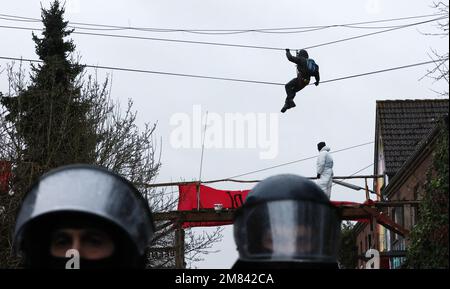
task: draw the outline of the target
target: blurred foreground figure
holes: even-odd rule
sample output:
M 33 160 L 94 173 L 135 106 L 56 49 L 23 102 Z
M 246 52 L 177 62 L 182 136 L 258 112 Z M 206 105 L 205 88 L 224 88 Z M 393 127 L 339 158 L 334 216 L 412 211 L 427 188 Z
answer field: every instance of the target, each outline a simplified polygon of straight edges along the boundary
M 237 210 L 234 222 L 234 236 L 239 254 L 239 258 L 232 269 L 283 269 L 324 268 L 337 269 L 337 255 L 338 251 L 341 221 L 336 208 L 332 206 L 329 200 L 322 190 L 313 182 L 303 177 L 295 175 L 286 174 L 269 177 L 258 184 L 252 189 L 242 207 Z
M 104 169 L 88 165 L 70 165 L 53 170 L 41 177 L 38 182 L 34 184 L 25 196 L 17 218 L 14 245 L 16 252 L 24 256 L 25 266 L 29 268 L 79 269 L 126 268 L 144 268 L 145 262 L 144 257 L 146 248 L 154 233 L 154 226 L 149 205 L 133 185 L 123 178 Z

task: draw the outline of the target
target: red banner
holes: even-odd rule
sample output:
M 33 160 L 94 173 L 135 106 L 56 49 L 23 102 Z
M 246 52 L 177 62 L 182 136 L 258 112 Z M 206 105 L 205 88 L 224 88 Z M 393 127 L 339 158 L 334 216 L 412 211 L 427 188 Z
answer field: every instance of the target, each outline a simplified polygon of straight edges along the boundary
M 250 190 L 237 191 L 223 190 L 219 190 L 203 185 L 189 184 L 191 185 L 179 185 L 179 195 L 178 210 L 185 211 L 193 210 L 197 209 L 197 188 L 199 189 L 200 201 L 200 209 L 213 209 L 215 204 L 222 204 L 223 209 L 236 209 L 242 205 Z M 183 227 L 215 226 L 232 224 L 232 222 L 192 222 L 183 224 Z
M 223 209 L 237 209 L 243 204 L 250 190 L 235 191 L 225 190 L 219 190 L 203 185 L 190 184 L 188 185 L 179 185 L 179 192 L 178 211 L 188 211 L 197 209 L 197 188 L 199 189 L 200 201 L 200 209 L 213 209 L 215 204 L 222 204 Z M 189 223 L 184 223 L 182 228 L 191 227 L 212 226 L 227 225 L 232 224 L 232 222 L 193 222 Z M 342 201 L 332 201 L 331 203 L 338 207 L 341 205 L 359 205 L 359 203 Z M 358 219 L 359 222 L 366 222 L 369 220 L 363 219 Z M 364 203 L 368 205 L 368 202 Z
M 11 176 L 11 163 L 6 161 L 0 161 L 0 193 L 4 193 L 8 192 L 8 186 L 9 180 Z

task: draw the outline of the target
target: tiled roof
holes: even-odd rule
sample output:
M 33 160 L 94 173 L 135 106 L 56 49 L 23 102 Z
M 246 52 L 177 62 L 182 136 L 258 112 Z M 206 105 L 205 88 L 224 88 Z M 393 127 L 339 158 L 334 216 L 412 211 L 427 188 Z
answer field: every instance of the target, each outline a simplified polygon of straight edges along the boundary
M 381 136 L 383 144 L 386 170 L 386 175 L 393 176 L 398 171 L 406 160 L 416 149 L 419 144 L 436 124 L 437 120 L 444 115 L 448 115 L 449 109 L 449 99 L 432 99 L 430 100 L 397 100 L 377 101 L 376 111 L 377 115 L 377 137 Z

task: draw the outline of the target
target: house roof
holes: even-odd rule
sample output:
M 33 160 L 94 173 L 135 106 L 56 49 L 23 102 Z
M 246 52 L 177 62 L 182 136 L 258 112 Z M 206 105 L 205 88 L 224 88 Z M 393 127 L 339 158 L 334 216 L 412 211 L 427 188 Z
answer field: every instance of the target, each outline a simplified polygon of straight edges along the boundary
M 449 99 L 428 99 L 426 100 L 395 100 L 377 101 L 376 106 L 376 153 L 378 150 L 378 145 L 380 136 L 383 147 L 386 173 L 390 178 L 397 173 L 407 159 L 410 157 L 420 144 L 435 126 L 438 119 L 443 116 L 448 115 L 449 109 Z
M 414 171 L 416 166 L 420 164 L 426 156 L 432 153 L 436 140 L 442 129 L 448 129 L 448 115 L 439 120 L 434 127 L 420 143 L 414 153 L 410 155 L 403 165 L 396 174 L 391 180 L 388 185 L 383 192 L 390 200 L 390 196 L 397 191 L 398 187 L 404 183 L 405 179 L 409 177 L 412 171 Z M 445 124 L 446 126 L 441 125 Z

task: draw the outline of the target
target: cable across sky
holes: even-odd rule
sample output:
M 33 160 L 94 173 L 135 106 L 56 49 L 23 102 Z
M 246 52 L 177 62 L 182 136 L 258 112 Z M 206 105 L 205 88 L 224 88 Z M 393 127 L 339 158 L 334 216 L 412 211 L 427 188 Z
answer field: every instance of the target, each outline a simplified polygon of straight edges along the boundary
M 259 180 L 238 180 L 234 178 L 236 178 L 255 173 L 272 169 L 280 167 L 313 159 L 317 158 L 317 155 L 308 157 L 297 160 L 292 161 L 269 167 L 240 174 L 232 177 L 220 179 L 201 181 L 196 180 L 192 181 L 188 181 L 168 182 L 148 184 L 146 183 L 137 183 L 137 185 L 142 185 L 148 187 L 165 187 L 177 185 L 196 184 L 196 183 L 207 184 L 215 183 L 220 182 L 228 182 L 249 183 L 253 183 L 261 181 Z M 375 142 L 368 142 L 366 143 L 358 144 L 331 152 L 331 154 L 337 153 L 357 148 L 371 144 Z M 346 178 L 350 178 L 354 176 L 358 173 L 368 168 L 374 164 L 368 165 L 349 176 L 342 177 L 336 176 L 333 178 L 337 179 Z
M 155 32 L 160 33 L 165 32 L 181 32 L 197 34 L 216 35 L 225 35 L 247 33 L 301 33 L 314 31 L 331 28 L 336 28 L 340 27 L 345 28 L 368 29 L 376 29 L 391 28 L 400 26 L 402 25 L 392 26 L 360 26 L 363 25 L 406 20 L 441 16 L 445 16 L 445 13 L 436 13 L 438 14 L 433 14 L 410 16 L 386 19 L 358 22 L 338 24 L 318 25 L 314 25 L 294 27 L 266 28 L 229 29 L 202 29 L 170 28 L 139 27 L 133 26 L 126 26 L 112 25 L 93 23 L 79 22 L 69 21 L 70 28 L 85 30 L 109 31 L 132 30 L 144 32 Z M 0 14 L 0 19 L 11 21 L 26 22 L 31 23 L 42 22 L 41 19 L 8 14 Z M 92 28 L 94 27 L 101 27 L 99 28 Z
M 187 40 L 163 38 L 126 35 L 85 32 L 74 31 L 73 34 L 92 36 L 119 38 L 141 40 L 145 40 L 167 42 L 191 44 L 219 46 L 241 48 L 255 49 L 274 50 L 285 50 L 287 47 L 274 47 L 251 45 L 224 43 L 201 41 Z M 438 21 L 448 17 L 440 17 L 433 19 L 404 25 L 375 32 L 368 33 L 350 37 L 346 38 L 339 39 L 305 47 L 297 48 L 291 48 L 294 49 L 309 49 L 338 43 L 348 41 L 379 34 L 393 31 L 423 24 Z M 44 31 L 40 28 L 35 28 L 15 26 L 1 25 L 0 24 L 0 28 L 8 29 L 12 29 L 36 31 Z
M 110 66 L 92 65 L 87 64 L 83 64 L 83 66 L 91 68 L 121 71 L 154 74 L 173 76 L 194 78 L 227 81 L 249 83 L 258 84 L 273 85 L 284 86 L 285 83 L 274 82 L 253 80 L 232 78 L 220 77 L 201 75 L 186 74 L 180 73 L 157 71 L 138 69 L 126 68 Z M 346 76 L 333 79 L 325 80 L 320 82 L 321 84 L 339 81 L 358 77 L 387 72 L 402 69 L 418 66 L 429 64 L 433 63 L 436 64 L 436 60 L 427 61 L 411 64 L 400 66 L 379 70 Z M 24 58 L 12 57 L 0 56 L 0 59 L 6 60 L 21 61 L 42 63 L 44 61 L 39 60 Z M 448 58 L 442 60 L 441 62 L 448 61 Z
M 317 158 L 319 156 L 317 155 L 297 160 L 287 162 L 273 166 L 268 167 L 244 173 L 227 178 L 228 179 L 233 179 L 252 174 L 280 167 L 304 161 Z M 341 149 L 331 152 L 332 153 L 337 153 L 348 150 L 364 146 L 375 143 L 373 142 L 368 142 L 360 144 Z

